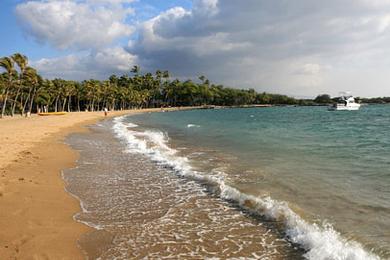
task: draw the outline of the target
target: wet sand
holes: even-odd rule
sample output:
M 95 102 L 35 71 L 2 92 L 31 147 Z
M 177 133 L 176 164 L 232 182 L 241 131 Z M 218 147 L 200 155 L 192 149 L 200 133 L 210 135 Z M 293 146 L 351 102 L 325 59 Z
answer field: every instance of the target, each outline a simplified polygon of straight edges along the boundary
M 68 194 L 64 188 L 64 182 L 61 177 L 61 170 L 73 167 L 78 157 L 78 153 L 70 149 L 68 145 L 64 144 L 64 139 L 69 133 L 78 132 L 87 130 L 82 126 L 92 124 L 104 118 L 103 112 L 82 112 L 78 113 L 69 113 L 63 116 L 20 118 L 7 118 L 0 120 L 0 243 L 0 253 L 1 259 L 80 259 L 85 258 L 76 241 L 91 228 L 73 220 L 73 215 L 80 210 L 79 201 Z M 113 116 L 131 113 L 160 111 L 160 109 L 110 112 L 109 116 Z
M 83 210 L 74 218 L 97 229 L 82 236 L 80 245 L 91 259 L 170 259 L 238 258 L 265 259 L 302 259 L 302 251 L 292 246 L 274 226 L 276 222 L 256 217 L 238 208 L 235 204 L 220 199 L 211 192 L 208 187 L 194 181 L 177 176 L 172 169 L 157 164 L 144 155 L 135 153 L 113 135 L 112 122 L 108 120 L 89 127 L 91 131 L 87 134 L 81 133 L 71 134 L 66 140 L 72 147 L 80 152 L 80 158 L 75 168 L 64 171 L 64 178 L 67 183 L 68 191 L 80 198 L 83 204 Z

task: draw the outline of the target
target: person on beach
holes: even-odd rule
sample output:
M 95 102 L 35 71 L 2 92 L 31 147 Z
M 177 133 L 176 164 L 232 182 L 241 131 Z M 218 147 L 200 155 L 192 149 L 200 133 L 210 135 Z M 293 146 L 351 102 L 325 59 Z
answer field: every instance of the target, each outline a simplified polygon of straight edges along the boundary
M 104 111 L 104 116 L 107 116 L 108 112 L 108 110 L 105 106 Z

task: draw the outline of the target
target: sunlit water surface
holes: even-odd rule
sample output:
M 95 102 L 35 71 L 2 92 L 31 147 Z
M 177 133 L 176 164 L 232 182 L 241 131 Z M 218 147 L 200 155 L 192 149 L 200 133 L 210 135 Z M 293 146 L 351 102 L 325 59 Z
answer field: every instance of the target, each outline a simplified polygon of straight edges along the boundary
M 325 107 L 287 107 L 205 110 L 142 114 L 109 120 L 92 127 L 92 133 L 71 136 L 67 141 L 81 152 L 79 167 L 64 173 L 70 191 L 83 201 L 84 211 L 75 218 L 97 228 L 106 237 L 104 250 L 98 251 L 89 244 L 97 243 L 90 237 L 85 239 L 84 247 L 89 253 L 104 258 L 181 257 L 188 258 L 211 257 L 232 258 L 237 257 L 271 259 L 373 259 L 390 258 L 390 106 L 364 106 L 358 111 L 329 112 Z

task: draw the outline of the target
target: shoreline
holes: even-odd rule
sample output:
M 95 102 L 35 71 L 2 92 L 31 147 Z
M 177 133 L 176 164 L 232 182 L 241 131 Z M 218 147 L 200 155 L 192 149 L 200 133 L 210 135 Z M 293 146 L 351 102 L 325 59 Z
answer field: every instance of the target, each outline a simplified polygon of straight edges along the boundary
M 180 173 L 172 171 L 172 166 L 162 167 L 145 155 L 134 150 L 119 134 L 118 122 L 123 119 L 107 120 L 91 126 L 89 133 L 73 134 L 66 139 L 73 148 L 81 151 L 78 167 L 64 171 L 64 178 L 68 183 L 69 191 L 82 200 L 86 210 L 77 215 L 75 219 L 98 229 L 84 235 L 79 244 L 91 259 L 99 257 L 106 259 L 118 257 L 122 259 L 131 259 L 173 257 L 196 257 L 200 258 L 218 256 L 223 258 L 248 257 L 253 253 L 278 259 L 282 259 L 281 255 L 299 256 L 300 252 L 289 246 L 288 242 L 274 232 L 270 232 L 255 218 L 249 218 L 235 207 L 222 203 L 216 196 L 208 196 L 203 186 L 190 184 L 184 175 L 179 177 Z M 264 240 L 275 241 L 280 238 L 277 246 L 281 251 L 276 252 L 265 245 Z M 124 134 L 133 140 L 131 130 L 131 123 L 123 125 Z M 153 135 L 144 137 L 146 141 L 150 138 L 159 144 L 159 135 Z M 258 237 L 247 236 L 249 232 L 257 233 Z M 127 122 L 132 121 L 132 116 L 122 118 Z M 225 237 L 229 233 L 229 240 L 238 242 L 226 242 Z M 210 230 L 219 230 L 211 235 Z M 167 114 L 162 116 L 176 116 Z M 126 135 L 128 129 L 130 135 Z M 229 230 L 235 230 L 232 234 Z
M 82 207 L 81 200 L 71 192 L 67 190 L 68 184 L 62 174 L 64 170 L 70 170 L 75 167 L 80 156 L 77 146 L 72 149 L 71 144 L 64 141 L 73 133 L 84 133 L 88 136 L 93 136 L 93 131 L 88 130 L 90 126 L 105 124 L 106 119 L 123 115 L 132 115 L 140 113 L 159 112 L 163 111 L 159 108 L 154 109 L 118 111 L 105 118 L 101 112 L 91 113 L 82 112 L 68 115 L 81 118 L 67 121 L 67 117 L 53 117 L 54 122 L 65 121 L 72 125 L 56 125 L 56 131 L 48 132 L 43 132 L 42 138 L 28 143 L 25 150 L 18 154 L 19 158 L 13 160 L 4 168 L 0 167 L 0 227 L 3 231 L 0 235 L 0 255 L 8 259 L 82 259 L 86 257 L 86 252 L 100 249 L 107 243 L 110 238 L 105 236 L 99 236 L 100 233 L 75 218 L 75 214 L 81 212 Z M 237 199 L 234 195 L 240 191 L 222 184 L 227 190 L 223 194 L 230 194 L 227 199 L 235 201 L 245 210 L 251 210 L 250 204 L 263 205 L 263 200 L 254 198 L 249 194 L 241 194 Z M 332 230 L 317 228 L 304 220 L 298 218 L 298 226 L 290 226 L 292 219 L 296 220 L 294 212 L 285 219 L 287 230 L 298 228 L 300 231 L 312 233 L 312 231 L 324 233 L 326 237 Z M 367 250 L 358 243 L 348 244 L 344 237 L 337 233 L 333 239 L 344 247 L 340 251 L 345 250 L 351 254 L 364 255 L 377 259 L 375 255 L 371 256 Z M 41 117 L 36 117 L 34 121 L 25 120 L 24 129 L 25 133 L 34 133 L 37 129 L 31 124 L 38 120 L 43 123 L 47 121 Z M 85 175 L 90 171 L 94 179 L 97 173 L 89 166 L 84 171 Z M 196 108 L 168 109 L 164 111 L 190 110 Z M 300 241 L 297 243 L 307 249 L 307 241 Z M 4 140 L 5 126 L 0 134 L 0 141 Z M 89 153 L 94 155 L 96 151 L 102 151 L 95 148 Z M 82 241 L 87 236 L 94 238 Z M 97 161 L 106 161 L 104 157 Z M 281 211 L 290 212 L 288 208 Z M 0 160 L 0 166 L 5 162 Z M 0 128 L 4 125 L 0 121 Z M 252 201 L 249 205 L 245 201 Z M 85 245 L 89 246 L 86 251 Z M 29 148 L 29 144 L 34 146 Z M 49 250 L 46 245 L 50 245 Z M 276 202 L 276 206 L 280 205 Z
M 62 176 L 62 170 L 75 167 L 79 154 L 63 141 L 71 133 L 88 131 L 87 126 L 104 119 L 122 115 L 162 111 L 161 108 L 153 109 L 128 110 L 124 111 L 111 111 L 107 117 L 103 117 L 103 112 L 77 112 L 69 113 L 65 116 L 21 118 L 7 118 L 0 121 L 1 130 L 0 139 L 2 146 L 0 150 L 0 223 L 0 255 L 6 259 L 24 258 L 45 259 L 81 259 L 85 257 L 78 245 L 79 238 L 93 229 L 77 221 L 72 217 L 81 210 L 80 201 L 70 193 L 66 191 L 66 184 Z M 163 109 L 169 111 L 196 109 L 196 108 L 175 108 Z

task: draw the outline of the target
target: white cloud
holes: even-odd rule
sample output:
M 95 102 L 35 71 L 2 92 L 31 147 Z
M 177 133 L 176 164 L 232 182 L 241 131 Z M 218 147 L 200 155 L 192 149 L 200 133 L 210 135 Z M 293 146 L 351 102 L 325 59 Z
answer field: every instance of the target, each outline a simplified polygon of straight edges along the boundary
M 370 92 L 390 94 L 387 84 L 390 80 L 390 74 L 386 72 L 390 62 L 390 48 L 389 20 L 390 14 L 390 0 L 332 0 L 325 2 L 306 0 L 288 1 L 248 0 L 244 1 L 228 0 L 193 0 L 193 10 L 175 8 L 164 12 L 143 24 L 139 29 L 140 38 L 128 47 L 128 51 L 138 56 L 142 66 L 153 70 L 157 68 L 170 69 L 175 75 L 189 77 L 204 74 L 214 81 L 241 87 L 254 87 L 259 90 L 276 91 L 296 95 L 312 95 L 326 91 L 337 94 L 341 86 L 335 83 L 335 77 L 339 78 L 347 65 L 350 72 L 344 76 L 349 77 L 354 73 L 362 75 L 367 70 L 375 66 L 382 76 L 375 86 L 370 87 Z M 353 86 L 355 92 L 360 95 L 369 94 L 362 80 Z M 350 82 L 346 79 L 342 82 Z
M 322 69 L 321 66 L 321 65 L 314 63 L 307 63 L 298 67 L 295 71 L 296 74 L 307 75 L 316 75 L 320 74 Z
M 127 52 L 123 48 L 117 47 L 112 48 L 108 48 L 88 54 L 74 54 L 56 58 L 48 59 L 44 58 L 32 63 L 33 66 L 37 68 L 38 72 L 49 78 L 63 77 L 69 79 L 81 80 L 93 78 L 98 79 L 107 79 L 110 75 L 115 74 L 121 75 L 130 71 L 131 67 L 137 64 L 137 58 Z
M 123 4 L 130 3 L 134 2 L 134 0 L 86 0 L 87 3 L 96 4 Z M 83 0 L 79 0 L 79 2 L 83 2 Z
M 48 43 L 57 48 L 62 49 L 66 49 L 70 48 L 78 50 L 89 49 L 97 49 L 108 46 L 118 39 L 123 37 L 130 36 L 133 31 L 133 27 L 125 23 L 126 17 L 134 11 L 125 7 L 121 4 L 132 1 L 118 0 L 102 0 L 72 1 L 42 0 L 40 1 L 30 1 L 17 5 L 16 12 L 22 26 L 25 30 L 27 34 L 31 36 L 39 42 Z
M 218 0 L 195 0 L 194 3 L 193 12 L 203 16 L 204 15 L 212 16 L 218 13 L 218 8 L 217 3 L 218 5 Z
M 16 12 L 26 32 L 38 40 L 66 50 L 74 49 L 92 53 L 82 56 L 76 54 L 49 60 L 38 61 L 41 70 L 46 71 L 47 75 L 65 75 L 69 78 L 87 78 L 109 74 L 108 72 L 123 71 L 129 63 L 137 62 L 144 70 L 169 69 L 175 76 L 195 78 L 199 75 L 205 75 L 214 82 L 237 87 L 253 87 L 260 91 L 279 92 L 294 95 L 315 95 L 319 93 L 336 94 L 345 87 L 359 95 L 390 95 L 390 89 L 386 86 L 390 80 L 390 28 L 390 0 L 330 0 L 325 2 L 308 0 L 285 1 L 281 0 L 247 0 L 243 1 L 231 0 L 194 0 L 191 11 L 180 7 L 171 8 L 146 21 L 132 21 L 135 25 L 130 25 L 125 22 L 134 10 L 130 9 L 132 0 L 33 0 L 18 5 Z M 115 47 L 121 37 L 126 37 L 129 41 L 127 56 L 121 47 Z M 367 82 L 375 83 L 367 89 Z

